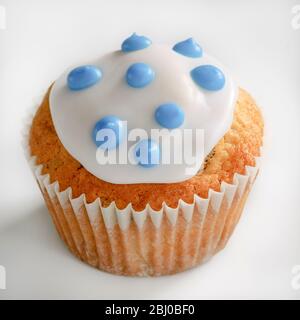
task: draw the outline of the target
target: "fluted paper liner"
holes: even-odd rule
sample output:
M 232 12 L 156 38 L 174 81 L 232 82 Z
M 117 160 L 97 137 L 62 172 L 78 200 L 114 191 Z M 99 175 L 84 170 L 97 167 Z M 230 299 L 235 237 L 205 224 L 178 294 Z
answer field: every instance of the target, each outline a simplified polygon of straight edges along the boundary
M 176 273 L 193 267 L 207 260 L 224 247 L 231 235 L 239 219 L 249 192 L 258 172 L 260 157 L 256 157 L 256 163 L 254 167 L 246 166 L 246 175 L 235 173 L 232 184 L 222 182 L 220 192 L 209 189 L 208 199 L 195 195 L 192 205 L 180 199 L 177 208 L 171 208 L 164 202 L 160 211 L 154 211 L 148 203 L 144 211 L 135 211 L 131 204 L 121 211 L 113 201 L 109 207 L 103 207 L 99 198 L 92 203 L 87 203 L 84 194 L 77 198 L 73 198 L 71 187 L 61 192 L 58 182 L 50 183 L 50 176 L 42 174 L 42 165 L 37 165 L 35 156 L 31 156 L 28 143 L 28 135 L 31 124 L 32 115 L 24 131 L 24 149 L 31 168 L 38 183 L 58 233 L 71 251 L 82 260 L 97 268 L 116 274 L 145 276 L 149 275 L 154 276 Z

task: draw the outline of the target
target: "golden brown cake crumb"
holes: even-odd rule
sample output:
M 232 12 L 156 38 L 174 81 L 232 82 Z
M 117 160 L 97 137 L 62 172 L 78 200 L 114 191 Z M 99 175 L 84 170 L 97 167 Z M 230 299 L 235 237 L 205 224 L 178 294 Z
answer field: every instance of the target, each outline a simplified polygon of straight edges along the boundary
M 192 203 L 194 194 L 207 198 L 209 188 L 219 191 L 222 180 L 231 184 L 234 173 L 244 174 L 246 165 L 255 166 L 255 157 L 260 155 L 260 148 L 262 144 L 263 130 L 263 120 L 259 109 L 249 94 L 241 88 L 235 110 L 233 122 L 231 128 L 219 142 L 210 155 L 204 169 L 191 179 L 180 183 L 158 184 L 136 184 L 120 185 L 108 183 L 97 178 L 90 173 L 76 160 L 69 154 L 61 143 L 56 133 L 52 120 L 49 107 L 49 90 L 45 97 L 34 118 L 31 129 L 29 142 L 32 155 L 36 155 L 38 164 L 43 164 L 43 173 L 50 175 L 51 182 L 58 181 L 61 191 L 71 186 L 74 198 L 84 193 L 88 202 L 93 202 L 98 196 L 101 200 L 103 206 L 108 206 L 113 200 L 121 210 L 131 202 L 135 210 L 142 210 L 148 202 L 153 209 L 160 209 L 164 200 L 170 207 L 176 207 L 179 199 Z

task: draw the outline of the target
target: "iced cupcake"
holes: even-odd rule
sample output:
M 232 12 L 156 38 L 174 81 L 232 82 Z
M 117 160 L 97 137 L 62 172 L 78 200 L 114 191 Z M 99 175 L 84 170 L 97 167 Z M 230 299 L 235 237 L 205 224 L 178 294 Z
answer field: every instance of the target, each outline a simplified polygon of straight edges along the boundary
M 176 273 L 193 267 L 208 259 L 225 246 L 238 221 L 248 194 L 257 174 L 263 135 L 263 120 L 259 109 L 249 94 L 236 86 L 229 73 L 220 63 L 206 53 L 196 41 L 188 39 L 171 46 L 154 44 L 148 38 L 134 34 L 122 43 L 121 50 L 109 53 L 98 59 L 68 70 L 51 86 L 33 118 L 26 141 L 29 160 L 59 235 L 73 253 L 82 260 L 97 268 L 116 274 L 131 275 L 160 275 Z

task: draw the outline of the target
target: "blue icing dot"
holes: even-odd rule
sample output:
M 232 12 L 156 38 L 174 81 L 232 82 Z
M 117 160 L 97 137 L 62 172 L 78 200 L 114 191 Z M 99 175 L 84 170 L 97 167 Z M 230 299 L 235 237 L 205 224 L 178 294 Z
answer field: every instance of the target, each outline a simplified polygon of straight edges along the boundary
M 93 139 L 97 147 L 101 147 L 105 149 L 111 149 L 115 148 L 122 142 L 123 138 L 123 125 L 121 119 L 115 116 L 106 116 L 99 120 L 95 125 L 92 134 Z
M 151 40 L 144 36 L 140 36 L 135 33 L 132 34 L 132 35 L 123 42 L 121 47 L 123 52 L 129 52 L 144 49 L 151 45 Z
M 146 168 L 150 168 L 155 166 L 159 164 L 160 158 L 160 150 L 159 145 L 153 140 L 149 139 L 146 139 L 142 140 L 136 145 L 135 150 L 135 156 L 138 163 L 140 165 Z
M 173 48 L 174 51 L 185 56 L 193 58 L 197 58 L 202 56 L 202 49 L 199 45 L 193 38 L 189 38 L 189 39 L 183 41 L 176 44 Z
M 222 71 L 218 68 L 212 65 L 203 65 L 197 67 L 191 71 L 191 75 L 193 79 L 196 83 L 197 84 L 203 88 L 210 91 L 217 91 L 223 88 L 225 84 L 225 77 Z
M 101 70 L 94 66 L 90 65 L 84 65 L 86 66 L 81 66 L 74 69 L 68 74 L 67 81 L 69 89 L 70 89 L 75 91 L 85 89 L 92 86 L 101 80 L 102 74 Z
M 174 103 L 168 103 L 160 105 L 156 110 L 155 113 L 155 118 L 158 123 L 162 126 L 166 128 L 172 129 L 180 127 L 184 121 L 185 116 L 183 111 L 181 107 Z
M 126 80 L 129 86 L 133 87 L 134 88 L 142 88 L 146 86 L 151 83 L 154 78 L 155 74 L 154 72 L 150 66 L 144 63 L 136 63 L 131 65 L 128 69 L 126 73 Z

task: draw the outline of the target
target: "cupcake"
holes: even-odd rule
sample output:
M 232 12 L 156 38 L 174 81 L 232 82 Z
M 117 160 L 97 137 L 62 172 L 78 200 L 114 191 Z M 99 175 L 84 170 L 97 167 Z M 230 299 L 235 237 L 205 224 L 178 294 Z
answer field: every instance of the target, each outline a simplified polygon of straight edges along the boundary
M 215 59 L 206 53 L 198 43 L 191 38 L 171 46 L 152 43 L 149 38 L 134 34 L 122 43 L 121 49 L 66 71 L 51 85 L 34 115 L 25 138 L 25 146 L 30 164 L 58 233 L 72 253 L 85 262 L 101 270 L 122 275 L 156 276 L 176 273 L 196 266 L 207 260 L 225 246 L 239 219 L 249 192 L 257 175 L 263 135 L 263 120 L 259 109 L 250 95 L 236 85 L 229 72 Z

